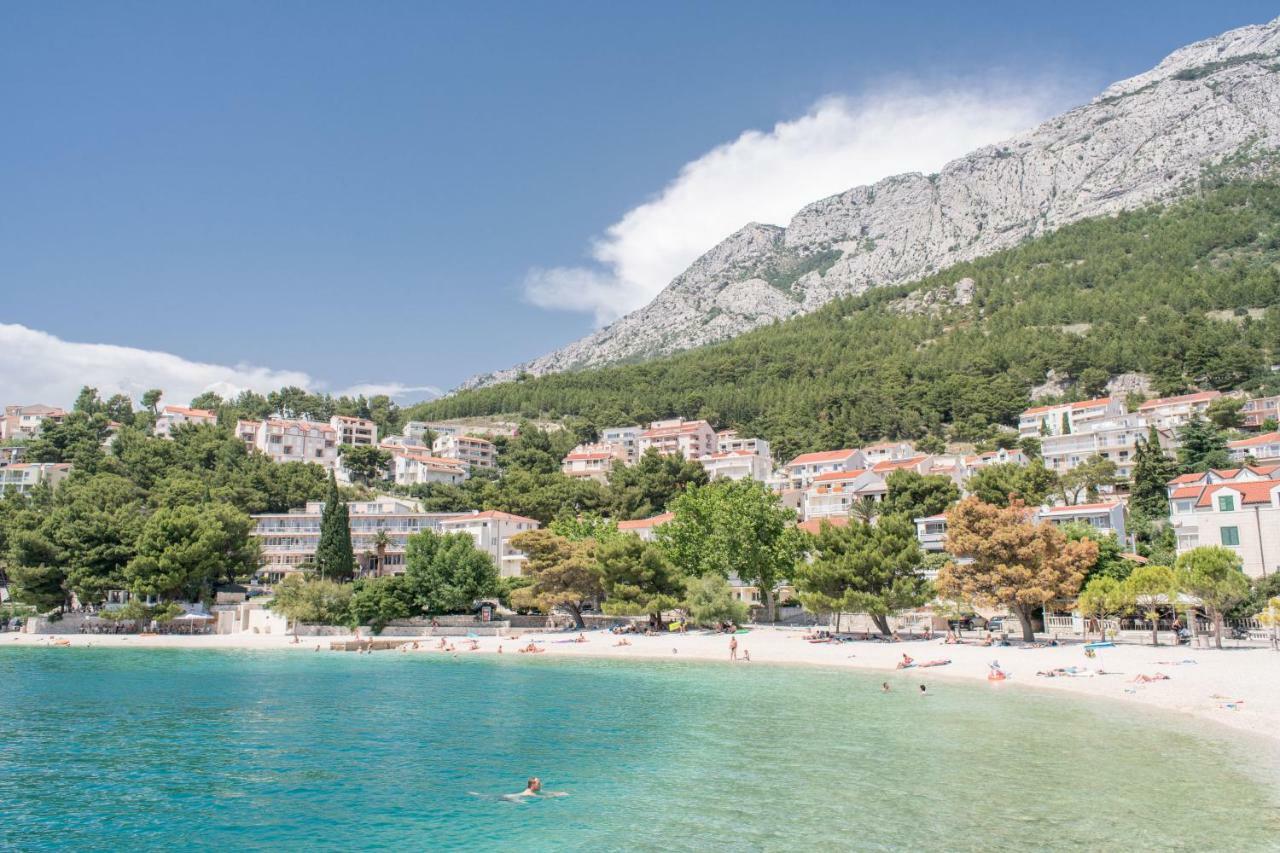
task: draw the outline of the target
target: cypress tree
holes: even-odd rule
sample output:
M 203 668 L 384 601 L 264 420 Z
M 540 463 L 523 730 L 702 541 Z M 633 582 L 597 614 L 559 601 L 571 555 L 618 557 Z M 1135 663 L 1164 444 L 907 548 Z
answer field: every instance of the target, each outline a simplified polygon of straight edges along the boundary
M 321 578 L 340 581 L 352 578 L 355 573 L 355 562 L 349 527 L 349 513 L 345 502 L 341 500 L 334 474 L 331 470 L 321 518 L 320 535 L 315 558 Z
M 1177 473 L 1177 464 L 1166 455 L 1160 445 L 1157 429 L 1153 424 L 1146 439 L 1137 441 L 1134 455 L 1133 478 L 1130 505 L 1150 519 L 1162 518 L 1168 515 L 1167 484 Z

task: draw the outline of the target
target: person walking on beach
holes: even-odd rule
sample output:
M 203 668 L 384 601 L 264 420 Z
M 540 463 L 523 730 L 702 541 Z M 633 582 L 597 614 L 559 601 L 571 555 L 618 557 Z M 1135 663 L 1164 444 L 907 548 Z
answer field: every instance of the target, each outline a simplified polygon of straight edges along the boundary
M 737 661 L 737 655 L 738 643 L 735 636 L 731 638 L 729 646 L 730 654 L 730 661 Z

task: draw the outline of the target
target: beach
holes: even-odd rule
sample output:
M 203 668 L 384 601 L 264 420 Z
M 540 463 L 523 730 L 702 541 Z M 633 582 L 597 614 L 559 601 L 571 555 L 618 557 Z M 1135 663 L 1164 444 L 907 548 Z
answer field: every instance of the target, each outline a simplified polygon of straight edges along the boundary
M 936 691 L 952 680 L 980 681 L 994 691 L 1034 688 L 1102 698 L 1188 715 L 1280 742 L 1280 654 L 1260 648 L 1199 649 L 1186 647 L 1122 645 L 1098 650 L 1096 658 L 1087 659 L 1080 643 L 1038 648 L 983 646 L 971 639 L 960 645 L 945 645 L 942 639 L 888 642 L 809 643 L 803 630 L 759 627 L 737 636 L 740 657 L 749 652 L 750 661 L 729 662 L 729 636 L 702 632 L 653 636 L 624 635 L 630 646 L 616 646 L 620 637 L 604 631 L 584 631 L 586 642 L 572 642 L 577 633 L 516 631 L 505 637 L 478 637 L 476 651 L 469 650 L 469 639 L 449 637 L 459 656 L 502 654 L 519 658 L 583 657 L 646 660 L 673 659 L 723 662 L 727 666 L 797 665 L 883 671 L 892 690 L 917 690 L 921 682 Z M 354 636 L 301 637 L 296 644 L 290 635 L 239 634 L 225 635 L 13 635 L 1 635 L 0 646 L 278 650 L 332 654 L 329 643 L 354 640 Z M 420 638 L 417 651 L 378 651 L 378 655 L 409 654 L 440 655 L 437 638 Z M 904 653 L 918 662 L 949 658 L 949 665 L 927 668 L 896 669 Z M 1080 666 L 1088 675 L 1041 677 L 1036 672 Z M 1010 678 L 1002 682 L 988 682 L 989 664 L 996 660 Z M 1135 676 L 1167 675 L 1169 679 L 1135 684 Z M 533 641 L 544 653 L 520 654 L 517 650 Z

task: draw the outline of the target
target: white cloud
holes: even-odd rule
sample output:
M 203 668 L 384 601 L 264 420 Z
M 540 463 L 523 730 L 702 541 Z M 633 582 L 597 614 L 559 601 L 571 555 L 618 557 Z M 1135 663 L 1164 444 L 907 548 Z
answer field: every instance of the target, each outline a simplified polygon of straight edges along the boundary
M 593 242 L 591 254 L 599 266 L 532 269 L 524 282 L 525 297 L 535 306 L 592 313 L 603 324 L 644 305 L 700 255 L 748 222 L 784 225 L 801 207 L 820 198 L 906 171 L 933 172 L 958 156 L 1031 127 L 1063 103 L 1062 91 L 1041 86 L 1018 93 L 989 88 L 924 91 L 901 89 L 861 98 L 832 97 L 819 102 L 798 119 L 778 123 L 768 132 L 751 130 L 693 160 L 653 199 L 632 209 Z
M 410 386 L 395 382 L 379 383 L 374 382 L 357 384 L 337 392 L 337 396 L 360 396 L 371 397 L 379 395 L 384 395 L 397 399 L 404 398 L 413 395 L 415 400 L 438 397 L 443 395 L 444 391 L 437 386 L 426 385 L 418 386 Z
M 113 345 L 69 342 L 47 333 L 16 324 L 0 324 L 0 402 L 17 404 L 44 403 L 67 406 L 85 384 L 97 388 L 103 397 L 122 392 L 137 401 L 148 388 L 162 388 L 167 403 L 184 403 L 206 391 L 214 391 L 224 397 L 235 396 L 245 389 L 264 393 L 285 386 L 297 386 L 319 392 L 326 386 L 303 371 L 280 370 L 244 364 L 233 366 L 194 362 L 169 353 Z M 439 390 L 429 386 L 410 387 L 396 383 L 367 383 L 342 393 L 385 393 L 395 396 L 421 391 L 437 397 Z

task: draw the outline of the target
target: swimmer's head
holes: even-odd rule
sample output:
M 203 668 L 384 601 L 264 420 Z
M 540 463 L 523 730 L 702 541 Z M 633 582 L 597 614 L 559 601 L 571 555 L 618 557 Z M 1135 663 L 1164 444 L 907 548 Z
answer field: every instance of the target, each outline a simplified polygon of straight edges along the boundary
M 541 789 L 541 783 L 539 777 L 531 777 L 528 781 L 527 786 L 528 790 L 536 792 Z

